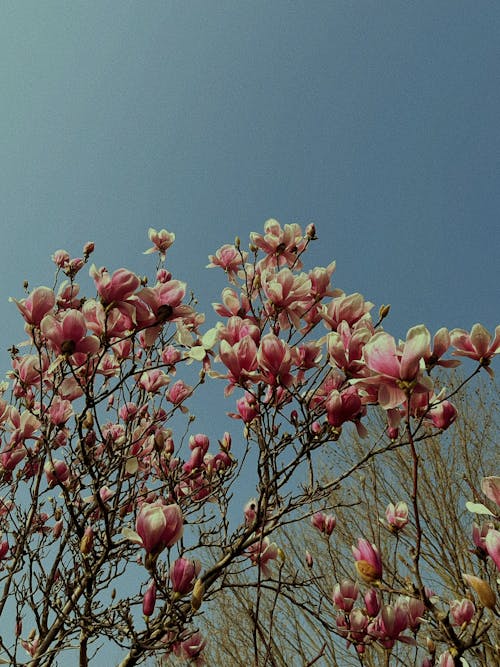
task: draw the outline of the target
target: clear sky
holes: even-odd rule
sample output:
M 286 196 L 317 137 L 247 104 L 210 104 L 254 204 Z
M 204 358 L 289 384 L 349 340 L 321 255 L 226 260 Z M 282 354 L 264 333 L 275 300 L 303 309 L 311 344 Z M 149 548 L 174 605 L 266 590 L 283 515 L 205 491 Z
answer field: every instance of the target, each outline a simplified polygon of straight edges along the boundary
M 77 255 L 86 240 L 96 241 L 95 263 L 114 269 L 124 265 L 142 274 L 153 268 L 153 261 L 140 253 L 148 247 L 147 227 L 166 228 L 178 235 L 167 266 L 196 291 L 202 311 L 217 299 L 224 282 L 214 270 L 206 271 L 207 254 L 237 235 L 246 240 L 250 231 L 260 231 L 266 218 L 316 225 L 320 239 L 311 252 L 312 267 L 337 259 L 335 285 L 349 292 L 358 291 L 377 304 L 392 303 L 387 329 L 401 337 L 411 325 L 425 322 L 433 332 L 441 325 L 469 327 L 478 320 L 492 330 L 500 319 L 498 277 L 500 186 L 500 2 L 452 0 L 385 1 L 228 1 L 68 2 L 16 0 L 0 4 L 0 200 L 1 204 L 0 361 L 7 367 L 6 347 L 23 338 L 21 320 L 7 297 L 22 296 L 22 284 L 52 284 L 51 252 L 61 247 Z M 210 431 L 214 408 L 232 410 L 211 396 L 200 408 L 199 430 Z

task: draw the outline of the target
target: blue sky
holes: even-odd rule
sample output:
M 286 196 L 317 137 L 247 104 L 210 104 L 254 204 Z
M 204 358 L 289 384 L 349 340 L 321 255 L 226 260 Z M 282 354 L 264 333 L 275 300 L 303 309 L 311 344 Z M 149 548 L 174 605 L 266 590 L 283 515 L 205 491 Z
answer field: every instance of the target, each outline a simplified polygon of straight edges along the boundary
M 4 314 L 0 334 L 0 361 L 7 368 L 6 347 L 23 338 L 22 323 L 8 297 L 22 295 L 22 284 L 52 284 L 51 252 L 62 247 L 78 256 L 87 239 L 96 242 L 95 262 L 113 269 L 124 266 L 143 274 L 153 269 L 152 259 L 141 254 L 148 246 L 148 226 L 175 231 L 178 240 L 168 256 L 168 267 L 194 290 L 207 314 L 224 284 L 217 272 L 205 270 L 208 254 L 238 235 L 244 240 L 270 217 L 287 222 L 315 223 L 321 240 L 311 250 L 311 267 L 337 259 L 336 286 L 361 293 L 377 304 L 392 303 L 387 329 L 401 337 L 411 325 L 424 322 L 434 331 L 441 325 L 469 327 L 478 320 L 492 330 L 499 319 L 498 277 L 500 186 L 500 78 L 500 3 L 453 0 L 408 2 L 305 2 L 261 1 L 46 2 L 3 2 L 0 8 L 0 138 L 1 263 L 0 302 Z M 212 393 L 199 407 L 198 430 L 213 429 L 213 410 L 231 410 Z

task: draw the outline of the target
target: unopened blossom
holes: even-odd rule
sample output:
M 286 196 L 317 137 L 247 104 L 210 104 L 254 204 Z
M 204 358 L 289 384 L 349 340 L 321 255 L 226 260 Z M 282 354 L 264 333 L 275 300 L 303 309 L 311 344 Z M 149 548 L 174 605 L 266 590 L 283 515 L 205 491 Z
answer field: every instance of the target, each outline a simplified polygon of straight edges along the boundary
M 246 504 L 244 508 L 245 521 L 246 525 L 251 526 L 255 522 L 257 515 L 258 502 L 256 498 L 251 498 Z
M 495 335 L 493 339 L 490 333 L 483 325 L 477 323 L 473 325 L 470 333 L 462 329 L 454 329 L 450 332 L 451 344 L 456 350 L 452 353 L 456 356 L 464 356 L 478 361 L 493 378 L 493 371 L 489 366 L 494 355 L 498 354 L 500 346 L 500 324 L 495 329 Z
M 151 579 L 143 598 L 143 612 L 144 616 L 149 617 L 153 614 L 156 602 L 156 585 L 154 579 Z
M 450 602 L 450 613 L 454 624 L 460 626 L 465 623 L 469 623 L 474 615 L 475 611 L 475 607 L 473 602 L 469 599 L 465 598 L 460 600 L 455 599 Z
M 312 525 L 325 535 L 329 537 L 332 533 L 336 525 L 336 518 L 332 515 L 326 514 L 322 512 L 316 512 L 311 518 Z
M 333 591 L 333 602 L 336 608 L 348 614 L 352 609 L 359 595 L 359 587 L 357 582 L 345 579 L 340 583 L 335 584 Z
M 63 249 L 59 249 L 53 253 L 51 258 L 58 268 L 63 269 L 67 266 L 70 260 L 70 256 L 68 252 Z
M 449 400 L 440 400 L 437 404 L 432 406 L 427 413 L 427 417 L 433 423 L 435 427 L 441 430 L 446 430 L 455 420 L 458 414 L 456 407 Z
M 400 530 L 406 526 L 408 522 L 408 507 L 406 503 L 400 500 L 396 505 L 389 503 L 386 509 L 386 518 L 389 525 L 391 529 L 396 531 Z
M 361 579 L 367 583 L 372 583 L 381 579 L 382 575 L 382 564 L 379 552 L 376 546 L 365 539 L 358 538 L 358 547 L 353 546 L 352 550 L 355 560 L 355 567 Z
M 374 617 L 378 614 L 380 610 L 381 604 L 380 598 L 378 592 L 373 588 L 369 588 L 366 592 L 364 596 L 365 606 L 367 611 L 370 616 Z
M 179 405 L 189 397 L 193 392 L 193 387 L 187 384 L 182 380 L 178 380 L 170 387 L 166 395 L 167 400 L 175 405 Z
M 500 572 L 500 531 L 491 528 L 488 532 L 484 541 L 485 547 L 488 554 L 492 559 L 494 561 L 497 568 Z
M 197 560 L 192 560 L 185 558 L 177 558 L 171 566 L 169 574 L 172 585 L 172 590 L 176 593 L 183 595 L 191 592 L 195 581 L 201 569 L 201 563 Z
M 136 531 L 124 528 L 122 533 L 131 541 L 142 545 L 148 554 L 155 558 L 163 549 L 170 547 L 181 538 L 183 531 L 183 516 L 180 508 L 177 504 L 165 505 L 158 501 L 154 503 L 144 503 L 141 507 L 136 520 Z
M 164 229 L 158 231 L 153 228 L 149 228 L 148 233 L 149 239 L 154 245 L 143 253 L 148 254 L 159 252 L 162 260 L 164 260 L 166 255 L 167 250 L 171 247 L 175 240 L 175 234 L 171 233 Z

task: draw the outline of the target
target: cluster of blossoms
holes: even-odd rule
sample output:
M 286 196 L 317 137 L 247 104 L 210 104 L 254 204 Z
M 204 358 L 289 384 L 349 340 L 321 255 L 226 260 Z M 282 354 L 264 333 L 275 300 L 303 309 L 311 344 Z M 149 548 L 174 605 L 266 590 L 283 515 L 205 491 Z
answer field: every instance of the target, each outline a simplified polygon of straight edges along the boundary
M 257 566 L 258 578 L 273 578 L 278 560 L 282 576 L 285 557 L 271 535 L 295 511 L 311 516 L 311 523 L 328 544 L 338 521 L 333 515 L 315 509 L 329 497 L 314 480 L 295 495 L 290 491 L 306 464 L 314 468 L 314 451 L 339 438 L 348 423 L 364 438 L 368 411 L 376 407 L 384 412 L 385 445 L 412 444 L 419 428 L 434 434 L 450 427 L 458 411 L 434 379 L 433 370 L 457 367 L 460 357 L 470 358 L 492 375 L 491 362 L 500 347 L 500 326 L 493 337 L 478 323 L 469 331 L 440 329 L 433 337 L 423 324 L 412 327 L 402 342 L 381 329 L 390 307 L 381 306 L 376 322 L 371 315 L 374 305 L 358 293 L 348 294 L 330 284 L 336 264 L 305 270 L 302 257 L 316 237 L 314 226 L 284 225 L 269 219 L 262 234 L 252 233 L 247 252 L 238 240 L 215 251 L 208 266 L 222 269 L 229 282 L 214 310 L 221 319 L 214 328 L 202 334 L 203 317 L 186 298 L 186 284 L 172 276 L 163 263 L 176 235 L 164 230 L 148 230 L 152 246 L 146 252 L 160 255 L 153 285 L 125 267 L 112 272 L 92 264 L 89 272 L 95 296 L 84 297 L 76 280 L 95 249 L 92 243 L 85 244 L 81 257 L 73 258 L 62 249 L 52 255 L 57 270 L 55 288 L 37 287 L 15 302 L 24 322 L 28 343 L 12 350 L 9 400 L 4 386 L 0 401 L 0 482 L 5 492 L 0 500 L 0 578 L 4 586 L 0 601 L 0 616 L 10 595 L 18 602 L 13 648 L 0 641 L 0 648 L 14 662 L 18 644 L 36 661 L 51 652 L 50 638 L 58 636 L 63 648 L 88 628 L 118 628 L 118 641 L 128 639 L 133 645 L 131 661 L 160 649 L 201 666 L 206 641 L 192 622 L 211 586 L 234 562 Z M 394 594 L 384 602 L 384 570 L 379 545 L 361 537 L 351 551 L 359 583 L 368 588 L 358 606 L 359 584 L 346 580 L 334 587 L 337 633 L 362 654 L 372 644 L 390 651 L 397 642 L 411 644 L 430 605 L 431 593 Z M 202 433 L 174 439 L 176 420 L 189 412 L 188 401 L 207 376 L 225 380 L 225 395 L 238 391 L 233 418 L 241 420 L 247 447 L 256 449 L 248 459 L 257 460 L 256 495 L 244 508 L 244 522 L 231 534 L 225 514 L 236 469 L 231 436 L 226 431 L 213 452 L 208 436 Z M 471 625 L 483 608 L 493 609 L 496 603 L 483 579 L 465 573 L 464 581 L 478 594 L 478 606 L 467 598 L 451 600 L 448 613 L 455 626 Z M 473 528 L 477 554 L 500 569 L 498 515 L 475 509 L 478 514 L 490 514 L 487 522 Z M 131 566 L 144 575 L 133 596 L 101 605 L 103 585 L 118 579 Z M 398 538 L 410 521 L 408 505 L 401 501 L 386 507 L 387 533 Z M 22 638 L 23 601 L 30 606 L 38 628 Z M 482 490 L 499 505 L 499 478 L 487 478 Z M 218 552 L 211 566 L 191 556 L 198 547 L 203 556 Z M 199 364 L 199 376 L 188 369 L 184 380 L 176 373 L 193 362 Z M 22 498 L 32 497 L 31 507 L 22 514 Z M 213 529 L 214 506 L 219 509 L 219 527 Z M 22 573 L 27 553 L 30 563 L 29 578 Z M 74 610 L 83 602 L 85 623 Z M 314 561 L 309 552 L 305 560 L 311 569 Z M 447 665 L 446 652 L 438 662 Z
M 281 407 L 299 398 L 308 411 L 305 420 L 313 434 L 324 430 L 340 432 L 345 422 L 353 422 L 361 436 L 366 433 L 362 420 L 369 406 L 378 405 L 386 411 L 389 437 L 396 439 L 401 425 L 407 416 L 422 419 L 439 430 L 447 429 L 456 418 L 457 410 L 442 392 L 435 393 L 431 372 L 435 367 L 450 368 L 459 365 L 459 359 L 442 358 L 451 347 L 455 356 L 467 356 L 491 373 L 490 363 L 500 346 L 500 326 L 493 337 L 479 324 L 474 325 L 470 333 L 460 329 L 449 331 L 442 327 L 433 337 L 424 325 L 412 326 L 404 341 L 397 342 L 390 334 L 380 330 L 380 322 L 389 312 L 389 307 L 381 306 L 378 323 L 374 323 L 371 314 L 374 305 L 358 293 L 348 295 L 329 284 L 336 265 L 304 271 L 301 257 L 315 236 L 314 226 L 309 225 L 303 234 L 298 224 L 281 226 L 276 220 L 268 220 L 263 235 L 252 233 L 250 249 L 255 261 L 249 262 L 249 253 L 240 249 L 240 242 L 219 248 L 208 266 L 223 268 L 233 286 L 223 290 L 221 303 L 214 304 L 215 312 L 225 320 L 218 324 L 219 358 L 226 367 L 226 395 L 237 386 L 245 390 L 245 395 L 237 400 L 235 415 L 249 425 L 258 417 L 260 388 L 266 387 L 265 401 Z M 319 337 L 310 337 L 319 323 L 325 330 Z M 259 260 L 258 251 L 265 253 Z

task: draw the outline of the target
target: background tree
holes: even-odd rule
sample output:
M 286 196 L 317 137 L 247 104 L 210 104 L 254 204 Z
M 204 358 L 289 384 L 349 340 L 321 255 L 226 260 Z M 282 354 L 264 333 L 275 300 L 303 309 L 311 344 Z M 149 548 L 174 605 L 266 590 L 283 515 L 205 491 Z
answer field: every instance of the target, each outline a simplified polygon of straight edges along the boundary
M 344 636 L 343 619 L 349 616 L 349 593 L 353 594 L 352 608 L 367 610 L 370 604 L 362 596 L 373 589 L 355 569 L 351 549 L 362 535 L 378 545 L 383 558 L 384 578 L 374 591 L 380 602 L 394 605 L 411 587 L 416 528 L 411 509 L 412 461 L 407 447 L 397 448 L 372 459 L 329 495 L 328 508 L 333 514 L 317 513 L 312 521 L 302 521 L 280 532 L 279 542 L 286 554 L 280 578 L 296 581 L 280 595 L 277 581 L 257 588 L 251 573 L 242 574 L 225 593 L 223 603 L 215 606 L 205 618 L 207 635 L 214 635 L 219 627 L 231 627 L 231 636 L 207 645 L 207 664 L 252 665 L 256 640 L 261 664 L 365 665 L 370 666 L 436 664 L 451 644 L 444 630 L 454 632 L 457 645 L 467 646 L 466 664 L 486 667 L 497 663 L 500 642 L 498 612 L 488 608 L 463 578 L 463 573 L 476 573 L 495 590 L 498 575 L 484 548 L 484 536 L 495 524 L 492 516 L 479 515 L 475 520 L 465 504 L 472 498 L 483 503 L 482 479 L 497 469 L 498 397 L 496 385 L 480 380 L 455 398 L 460 417 L 449 430 L 420 442 L 419 455 L 421 462 L 417 495 L 421 527 L 422 576 L 432 591 L 433 609 L 424 613 L 421 625 L 403 633 L 415 641 L 415 645 L 397 641 L 388 649 L 362 631 L 359 636 L 366 650 L 360 655 Z M 351 432 L 349 447 L 333 447 L 320 466 L 327 484 L 340 466 L 349 466 L 366 452 L 366 441 Z M 373 414 L 367 425 L 370 442 L 379 442 L 385 429 L 384 416 Z M 451 392 L 461 385 L 463 377 L 449 378 Z M 487 505 L 498 515 L 498 507 L 486 500 Z

